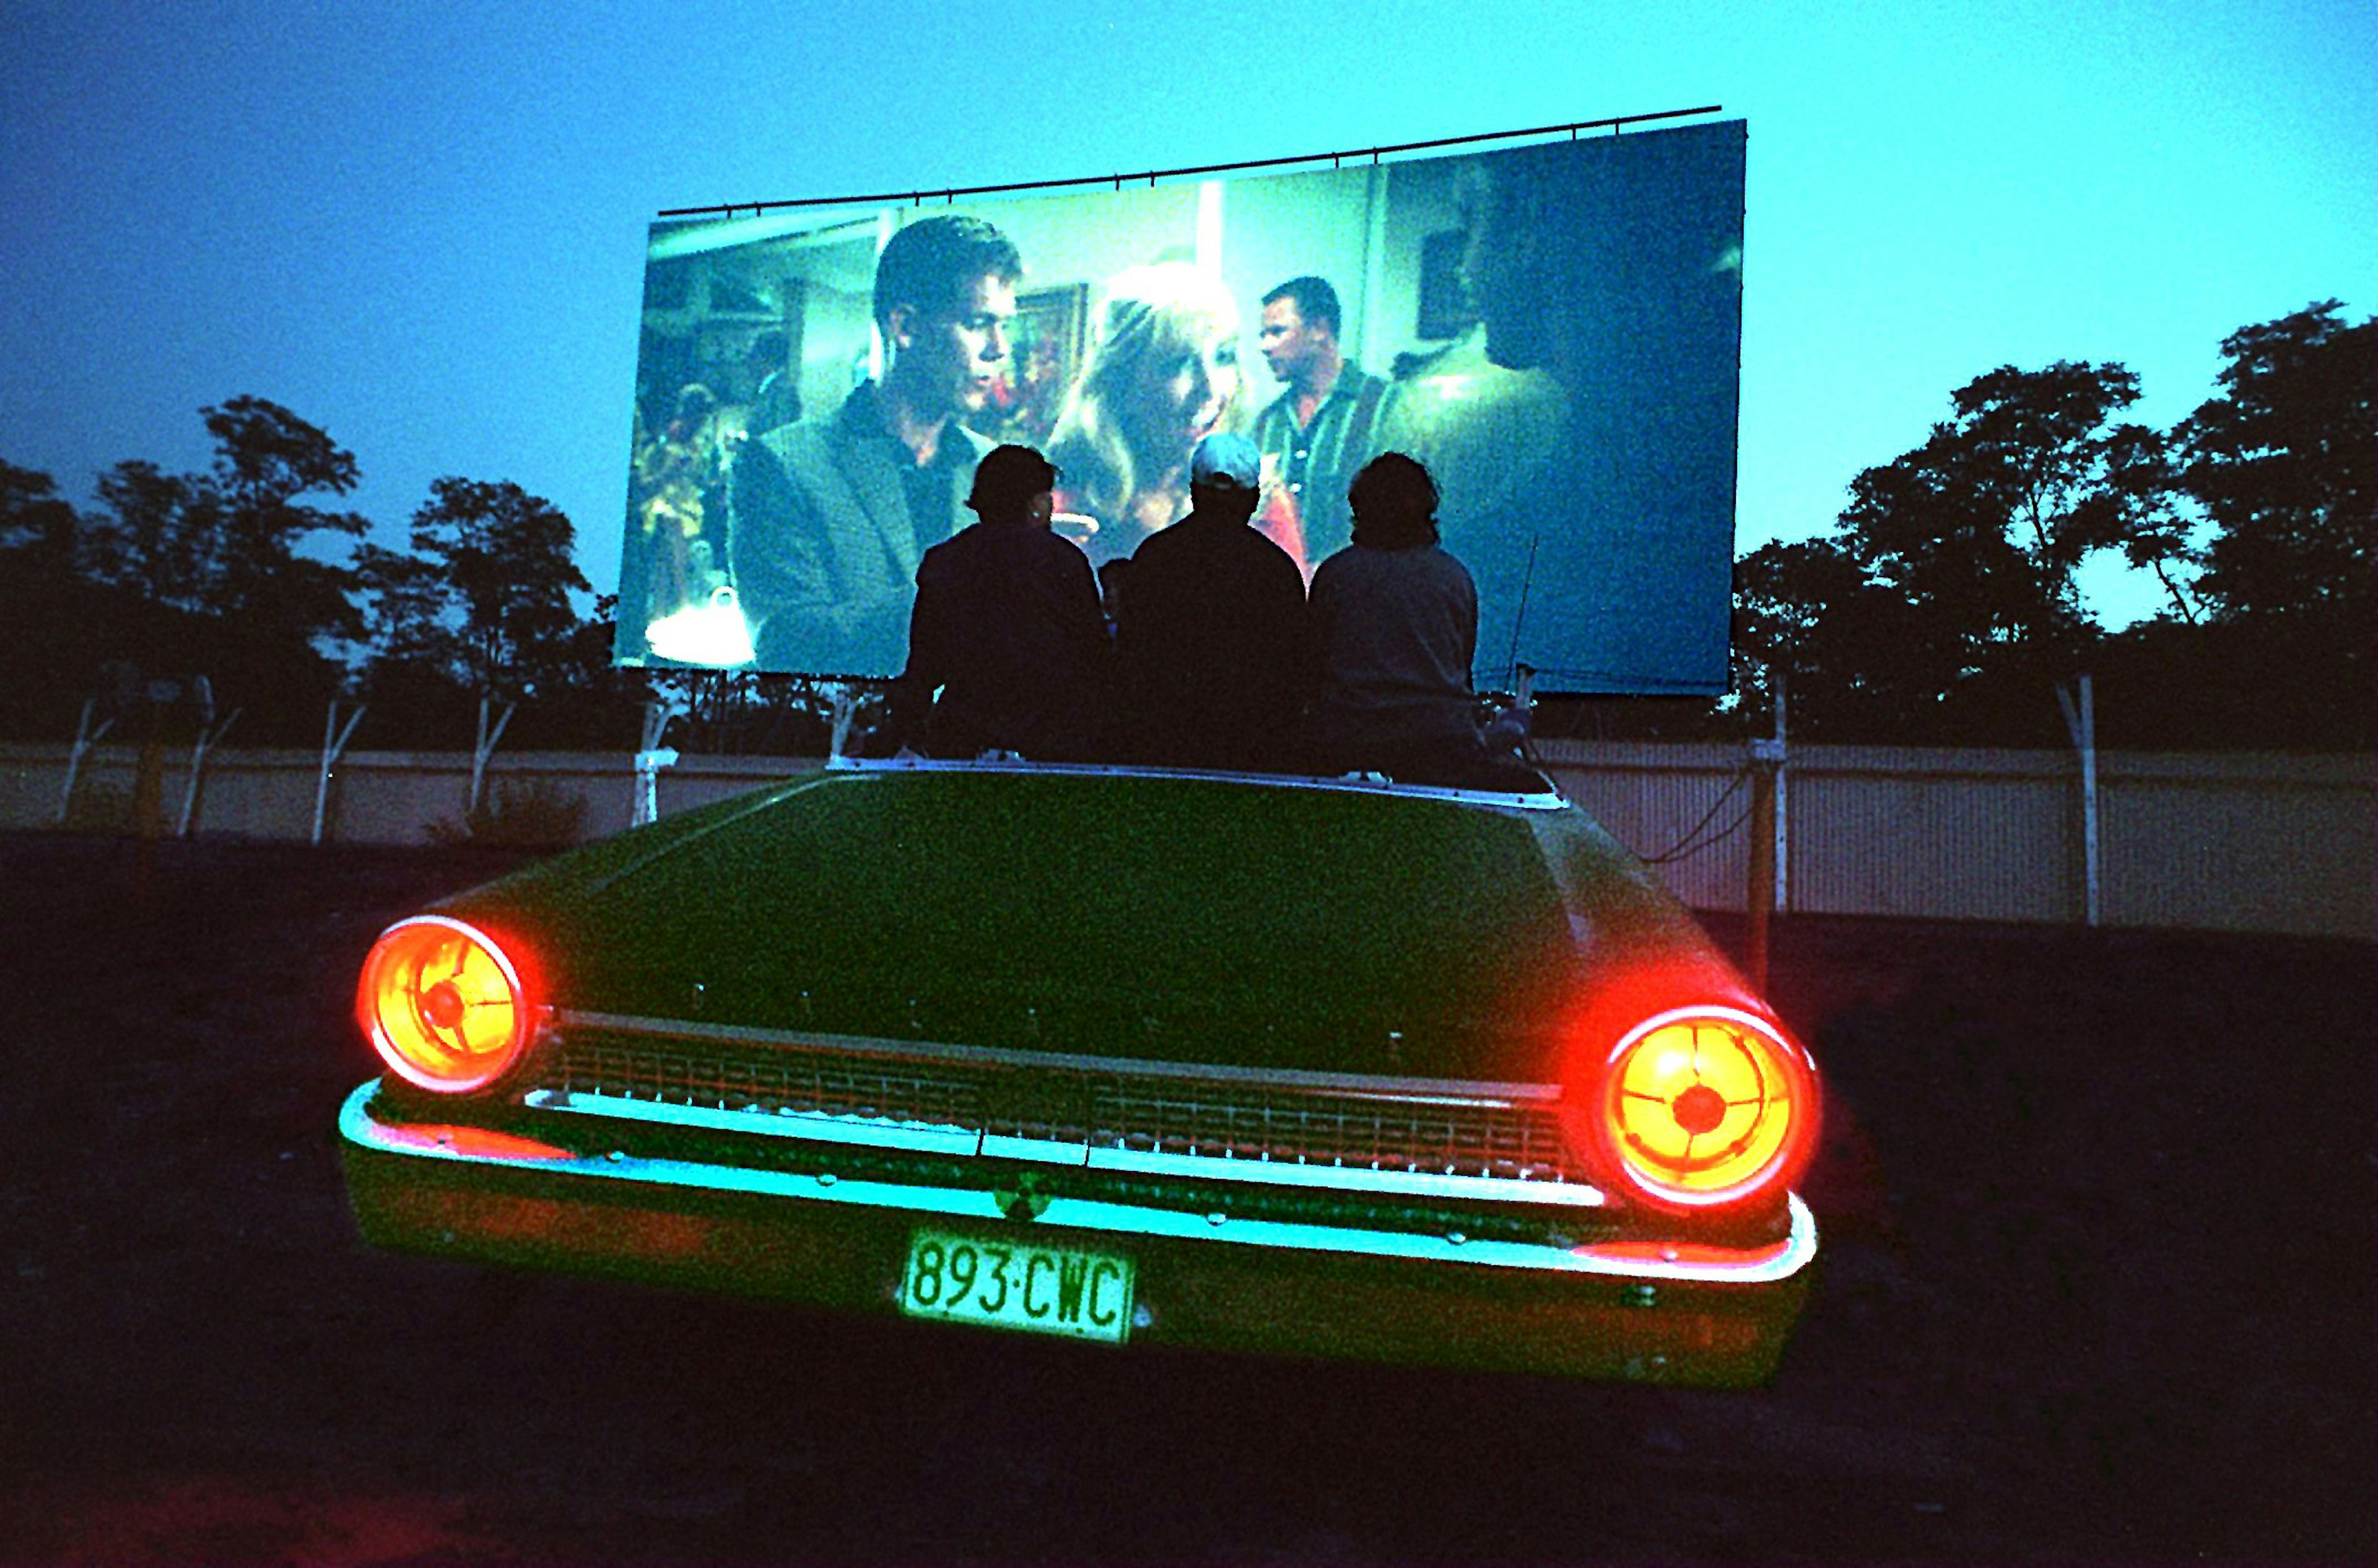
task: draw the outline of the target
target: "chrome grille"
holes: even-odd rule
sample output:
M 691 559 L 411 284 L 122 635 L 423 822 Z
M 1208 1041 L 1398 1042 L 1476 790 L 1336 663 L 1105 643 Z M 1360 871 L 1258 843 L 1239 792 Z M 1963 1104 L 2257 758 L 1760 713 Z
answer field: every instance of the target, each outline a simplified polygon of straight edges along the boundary
M 1152 1155 L 1452 1177 L 1562 1182 L 1587 1179 L 1569 1161 L 1550 1104 L 1441 1100 L 1272 1083 L 1252 1077 L 1194 1077 L 910 1056 L 798 1046 L 692 1042 L 573 1029 L 548 1042 L 534 1088 L 732 1112 L 943 1131 Z
M 1566 1173 L 1563 1150 L 1549 1108 L 1439 1105 L 1375 1097 L 1295 1091 L 1286 1093 L 1237 1083 L 1151 1084 L 1116 1077 L 1096 1086 L 1093 1144 L 1142 1152 L 1521 1179 L 1561 1179 Z
M 648 1042 L 572 1036 L 563 1041 L 541 1077 L 540 1087 L 722 1109 L 850 1118 L 910 1125 L 981 1129 L 985 1121 L 982 1074 L 958 1066 L 929 1065 L 820 1053 L 726 1051 L 663 1047 Z

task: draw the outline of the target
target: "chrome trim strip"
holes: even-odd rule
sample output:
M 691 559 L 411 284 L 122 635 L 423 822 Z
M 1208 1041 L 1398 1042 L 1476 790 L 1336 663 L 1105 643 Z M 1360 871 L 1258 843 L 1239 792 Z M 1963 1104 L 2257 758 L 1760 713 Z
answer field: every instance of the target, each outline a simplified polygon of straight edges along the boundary
M 1570 805 L 1555 789 L 1549 792 L 1506 792 L 1398 783 L 1381 774 L 1348 774 L 1332 777 L 1231 772 L 1130 764 L 1089 764 L 1038 762 L 1019 758 L 1010 760 L 933 759 L 913 756 L 886 759 L 829 758 L 824 765 L 829 772 L 872 775 L 909 772 L 943 772 L 1198 780 L 1227 784 L 1390 796 L 1530 811 L 1557 811 Z
M 1591 1183 L 1454 1175 L 1264 1159 L 1179 1155 L 978 1133 L 967 1129 L 780 1110 L 775 1113 L 685 1105 L 580 1092 L 536 1089 L 522 1098 L 527 1108 L 771 1137 L 947 1155 L 1028 1160 L 1099 1170 L 1372 1194 L 1598 1208 L 1606 1203 L 1603 1193 Z
M 1255 1158 L 1227 1158 L 1094 1147 L 1088 1150 L 1087 1169 L 1101 1170 L 1411 1196 L 1597 1208 L 1604 1206 L 1604 1195 L 1590 1183 L 1454 1175 L 1419 1171 L 1399 1171 Z
M 1517 1110 L 1532 1104 L 1557 1103 L 1564 1092 L 1558 1083 L 1445 1080 L 1176 1062 L 915 1041 L 560 1010 L 554 1017 L 559 1028 L 580 1027 L 637 1036 L 734 1045 L 808 1047 L 895 1059 L 1061 1070 L 1126 1076 L 1254 1084 L 1293 1091 L 1321 1091 L 1406 1104 Z
M 1538 1273 L 1746 1285 L 1779 1282 L 1801 1271 L 1816 1255 L 1817 1235 L 1813 1217 L 1796 1193 L 1787 1198 L 1791 1229 L 1784 1244 L 1746 1256 L 1745 1262 L 1619 1259 L 1595 1255 L 1590 1246 L 1570 1248 L 1238 1218 L 1218 1225 L 1204 1216 L 1098 1201 L 1052 1199 L 1036 1223 L 1065 1228 L 1292 1251 L 1399 1258 L 1413 1262 L 1516 1269 Z M 469 1153 L 374 1122 L 364 1108 L 378 1087 L 370 1080 L 353 1092 L 340 1111 L 340 1135 L 359 1148 L 407 1157 L 699 1190 L 734 1191 L 813 1203 L 854 1205 L 1006 1224 L 991 1193 L 855 1179 L 823 1183 L 814 1177 L 677 1160 L 572 1156 L 563 1160 Z

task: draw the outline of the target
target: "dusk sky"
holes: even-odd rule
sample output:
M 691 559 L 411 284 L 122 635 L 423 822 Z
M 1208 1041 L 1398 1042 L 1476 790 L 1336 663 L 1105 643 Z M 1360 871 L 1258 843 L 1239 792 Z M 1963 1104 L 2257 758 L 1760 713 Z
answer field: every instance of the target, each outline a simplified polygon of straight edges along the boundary
M 2144 377 L 2143 420 L 2166 425 L 2210 394 L 2225 333 L 2333 296 L 2358 320 L 2378 304 L 2378 9 L 2368 2 L 1792 6 L 1529 4 L 1512 0 L 1213 3 L 1176 10 L 1063 3 L 1000 8 L 927 4 L 592 6 L 0 0 L 0 257 L 12 303 L 0 320 L 0 459 L 50 473 L 79 502 L 97 471 L 127 457 L 186 470 L 209 458 L 198 407 L 246 393 L 285 403 L 357 454 L 366 480 L 354 501 L 392 544 L 438 474 L 518 481 L 574 518 L 586 575 L 607 592 L 616 583 L 646 225 L 660 208 L 1094 174 L 1341 150 L 1714 103 L 1749 125 L 1737 546 L 1824 530 L 1856 473 L 1918 444 L 1956 386 L 2000 364 L 2117 358 Z M 2109 568 L 2088 578 L 2114 624 L 2153 605 Z

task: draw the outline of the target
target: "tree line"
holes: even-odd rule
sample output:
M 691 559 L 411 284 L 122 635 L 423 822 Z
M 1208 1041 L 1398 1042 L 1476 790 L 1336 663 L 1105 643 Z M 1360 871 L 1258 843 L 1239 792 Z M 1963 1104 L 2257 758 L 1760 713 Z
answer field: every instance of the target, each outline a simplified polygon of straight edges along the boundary
M 575 527 L 559 508 L 514 484 L 441 476 L 411 517 L 403 550 L 368 541 L 369 520 L 340 504 L 360 482 L 358 461 L 321 428 L 272 401 L 244 395 L 199 411 L 215 452 L 206 471 L 173 474 L 144 460 L 125 460 L 96 477 L 94 505 L 78 509 L 60 496 L 53 476 L 0 461 L 0 622 L 15 633 L 15 655 L 0 665 L 0 738 L 56 741 L 75 735 L 86 700 L 122 741 L 158 724 L 187 734 L 197 726 L 190 684 L 205 676 L 220 724 L 237 709 L 236 741 L 251 745 L 317 745 L 332 700 L 364 703 L 367 714 L 354 742 L 371 748 L 458 749 L 473 743 L 480 701 L 517 705 L 503 735 L 508 748 L 627 749 L 639 746 L 648 703 L 664 701 L 679 714 L 668 742 L 698 750 L 815 755 L 824 748 L 834 696 L 813 680 L 612 668 L 615 600 L 595 595 L 590 616 L 578 607 L 592 589 L 575 564 Z M 161 681 L 182 694 L 166 709 L 146 700 Z
M 1763 545 L 1736 563 L 1736 707 L 1764 715 L 1779 671 L 1784 675 L 1792 732 L 1807 739 L 1918 744 L 2064 745 L 2055 689 L 2090 673 L 2097 695 L 2100 744 L 2146 748 L 2370 749 L 2372 737 L 2372 463 L 2378 438 L 2378 321 L 2348 322 L 2331 300 L 2227 336 L 2215 394 L 2167 430 L 2123 419 L 2141 394 L 2139 377 L 2120 363 L 2059 362 L 2036 370 L 2001 366 L 1961 387 L 1921 446 L 1857 475 L 1833 530 L 1808 541 Z M 2115 551 L 2161 586 L 2160 612 L 2118 632 L 2101 627 L 2076 585 L 2082 565 L 2098 551 Z
M 189 683 L 204 676 L 221 710 L 239 709 L 239 738 L 250 744 L 301 744 L 318 738 L 331 699 L 359 700 L 373 711 L 369 745 L 451 747 L 467 743 L 478 699 L 522 704 L 514 743 L 632 745 L 641 693 L 611 668 L 607 601 L 584 617 L 571 597 L 590 591 L 573 561 L 574 528 L 558 508 L 512 484 L 440 477 L 412 518 L 405 551 L 367 542 L 368 520 L 340 504 L 360 481 L 356 457 L 292 410 L 246 395 L 200 411 L 215 453 L 207 471 L 174 474 L 143 459 L 122 461 L 97 476 L 94 506 L 79 509 L 60 497 L 52 476 L 0 461 L 0 615 L 17 634 L 17 650 L 0 684 L 0 734 L 52 740 L 73 733 L 85 700 L 110 715 L 139 710 L 157 682 L 183 688 L 173 716 L 187 726 Z
M 2372 745 L 2372 466 L 2378 442 L 2378 321 L 2348 322 L 2334 300 L 2228 335 L 2215 395 L 2167 430 L 2122 419 L 2140 396 L 2139 377 L 2118 362 L 2000 367 L 1960 388 L 1922 446 L 1857 475 L 1829 533 L 1750 552 L 1735 567 L 1734 691 L 1723 700 L 1547 699 L 1538 732 L 1712 738 L 1764 729 L 1780 684 L 1799 739 L 1892 744 L 2059 746 L 2066 742 L 2054 691 L 2087 672 L 2096 685 L 2100 744 L 2117 747 L 2368 750 Z M 206 472 L 178 474 L 130 459 L 99 475 L 91 508 L 71 506 L 48 475 L 0 461 L 0 620 L 15 636 L 0 683 L 0 736 L 53 741 L 73 734 L 83 700 L 128 709 L 148 682 L 204 675 L 247 744 L 310 744 L 333 698 L 370 706 L 369 747 L 467 746 L 480 700 L 521 704 L 508 746 L 632 748 L 646 702 L 659 698 L 691 712 L 672 743 L 716 750 L 814 753 L 823 746 L 832 697 L 810 680 L 612 669 L 611 600 L 581 616 L 572 523 L 557 507 L 510 483 L 440 477 L 412 518 L 404 551 L 368 542 L 368 520 L 340 506 L 360 479 L 356 459 L 321 429 L 269 400 L 241 396 L 200 411 L 216 452 Z M 2100 626 L 2077 586 L 2083 563 L 2108 549 L 2156 578 L 2167 601 L 2159 614 L 2117 632 Z

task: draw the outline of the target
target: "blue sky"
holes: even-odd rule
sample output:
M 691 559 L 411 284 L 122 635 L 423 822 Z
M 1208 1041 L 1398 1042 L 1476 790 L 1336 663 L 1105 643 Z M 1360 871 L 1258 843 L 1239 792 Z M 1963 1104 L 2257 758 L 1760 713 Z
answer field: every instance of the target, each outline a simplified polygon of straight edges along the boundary
M 2378 6 L 2355 3 L 1761 6 L 1320 0 L 1294 7 L 1223 0 L 1162 14 L 1069 1 L 1000 9 L 929 4 L 583 6 L 0 0 L 0 265 L 13 305 L 0 314 L 0 459 L 50 472 L 78 499 L 97 470 L 126 457 L 197 468 L 208 458 L 198 407 L 247 392 L 286 403 L 356 452 L 366 475 L 356 502 L 392 544 L 438 474 L 518 481 L 573 516 L 590 579 L 616 577 L 645 226 L 658 208 L 986 183 L 1271 157 L 1712 103 L 1749 123 L 1738 544 L 1806 536 L 1829 525 L 1855 473 L 1916 445 L 1955 387 L 1999 364 L 2119 358 L 2144 377 L 2143 419 L 2167 424 L 2210 393 L 2224 333 L 2335 296 L 2358 318 L 2378 305 Z M 2110 566 L 2088 579 L 2112 622 L 2152 605 Z

